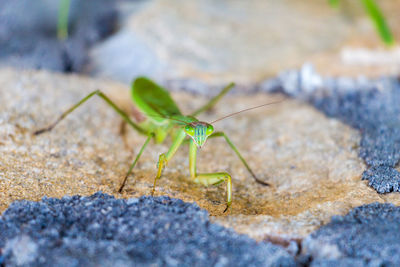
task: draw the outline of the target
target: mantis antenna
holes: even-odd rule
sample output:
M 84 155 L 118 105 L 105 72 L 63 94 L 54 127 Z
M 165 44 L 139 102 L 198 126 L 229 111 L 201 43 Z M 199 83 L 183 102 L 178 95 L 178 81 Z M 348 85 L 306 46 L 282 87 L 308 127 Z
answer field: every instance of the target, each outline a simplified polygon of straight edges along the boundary
M 230 117 L 237 115 L 241 113 L 255 109 L 269 105 L 280 103 L 284 101 L 286 99 L 282 99 L 282 100 L 266 103 L 261 105 L 245 109 L 244 109 L 240 111 L 229 114 L 211 122 L 210 124 L 214 124 L 214 123 L 227 118 Z
M 211 123 L 208 124 L 214 124 L 214 123 L 227 118 L 237 115 L 241 113 L 249 111 L 255 109 L 270 105 L 276 104 L 285 101 L 285 99 L 280 99 L 282 100 L 267 103 L 257 106 L 241 110 L 240 111 L 229 114 L 211 122 Z M 158 117 L 176 121 L 180 122 L 186 125 L 190 124 L 186 122 L 185 121 L 170 117 L 160 113 L 158 109 L 156 107 L 152 107 L 158 112 L 159 112 L 159 116 L 154 115 L 146 114 L 146 116 L 153 117 Z

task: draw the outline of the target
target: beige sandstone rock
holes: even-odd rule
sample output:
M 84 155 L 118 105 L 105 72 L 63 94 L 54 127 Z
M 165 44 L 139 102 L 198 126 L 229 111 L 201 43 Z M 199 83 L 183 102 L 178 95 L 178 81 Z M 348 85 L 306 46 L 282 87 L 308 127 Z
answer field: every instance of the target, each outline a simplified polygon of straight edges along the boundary
M 312 62 L 319 72 L 330 75 L 372 76 L 395 75 L 400 73 L 399 60 L 399 47 L 395 48 L 385 47 L 365 11 L 360 1 L 342 0 L 339 8 L 332 8 L 327 1 L 313 0 L 309 1 L 293 0 L 288 1 L 260 0 L 243 1 L 239 0 L 194 0 L 190 1 L 182 0 L 171 1 L 165 0 L 132 3 L 134 11 L 122 25 L 121 31 L 95 46 L 91 52 L 91 73 L 102 77 L 106 76 L 128 83 L 133 76 L 147 74 L 162 81 L 188 79 L 214 85 L 219 85 L 232 81 L 248 86 L 270 77 L 283 70 L 290 68 L 298 68 L 306 62 Z M 383 0 L 378 3 L 385 15 L 395 37 L 399 37 L 400 9 L 399 0 Z
M 188 77 L 208 83 L 219 84 L 233 80 L 242 84 L 258 82 L 268 76 L 275 75 L 277 71 L 301 65 L 317 52 L 336 49 L 350 33 L 349 21 L 343 20 L 335 9 L 331 8 L 327 3 L 316 0 L 310 1 L 271 1 L 260 0 L 246 1 L 234 0 L 216 2 L 212 0 L 192 1 L 179 0 L 175 1 L 162 0 L 160 1 L 149 1 L 136 10 L 120 32 L 96 47 L 91 55 L 92 69 L 96 75 L 106 76 L 125 81 L 134 75 L 146 73 L 162 79 L 180 79 Z
M 272 187 L 264 187 L 254 182 L 248 172 L 222 139 L 210 139 L 198 155 L 198 169 L 203 172 L 228 171 L 233 176 L 233 202 L 231 210 L 223 215 L 225 204 L 225 185 L 207 188 L 191 183 L 189 179 L 187 146 L 181 148 L 169 163 L 156 189 L 156 195 L 167 195 L 187 201 L 195 201 L 203 208 L 207 209 L 215 221 L 258 239 L 281 237 L 286 238 L 301 238 L 328 221 L 332 215 L 345 213 L 353 207 L 375 201 L 400 203 L 398 194 L 379 195 L 359 178 L 365 167 L 357 155 L 360 133 L 336 120 L 327 118 L 310 106 L 290 99 L 279 104 L 248 112 L 216 123 L 215 130 L 223 130 L 228 134 L 259 177 L 271 183 Z M 116 102 L 127 110 L 131 111 L 128 87 L 112 82 L 90 79 L 74 75 L 63 75 L 46 72 L 19 72 L 9 69 L 0 71 L 0 210 L 4 211 L 11 202 L 19 199 L 38 200 L 44 196 L 59 197 L 66 195 L 89 195 L 100 190 L 118 197 L 127 198 L 150 194 L 158 155 L 168 149 L 169 141 L 160 145 L 150 144 L 143 154 L 133 175 L 129 179 L 123 194 L 117 193 L 117 188 L 145 138 L 129 128 L 124 136 L 120 134 L 121 119 L 100 98 L 93 99 L 69 116 L 51 132 L 33 137 L 32 132 L 54 121 L 60 113 L 91 91 L 99 88 L 112 95 Z M 269 95 L 239 96 L 228 96 L 210 113 L 198 117 L 209 122 L 232 112 L 278 99 L 283 96 Z M 207 99 L 182 93 L 173 94 L 184 112 L 189 112 L 204 103 Z

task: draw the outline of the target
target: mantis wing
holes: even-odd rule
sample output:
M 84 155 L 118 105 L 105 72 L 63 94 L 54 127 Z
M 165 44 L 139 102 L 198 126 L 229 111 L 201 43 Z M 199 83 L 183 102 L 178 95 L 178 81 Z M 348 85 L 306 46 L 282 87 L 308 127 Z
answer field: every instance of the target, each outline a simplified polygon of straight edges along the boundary
M 133 100 L 136 105 L 145 115 L 149 115 L 149 119 L 157 123 L 163 123 L 167 120 L 166 118 L 178 115 L 183 115 L 179 109 L 167 90 L 158 85 L 149 79 L 145 77 L 138 77 L 132 84 L 132 94 Z

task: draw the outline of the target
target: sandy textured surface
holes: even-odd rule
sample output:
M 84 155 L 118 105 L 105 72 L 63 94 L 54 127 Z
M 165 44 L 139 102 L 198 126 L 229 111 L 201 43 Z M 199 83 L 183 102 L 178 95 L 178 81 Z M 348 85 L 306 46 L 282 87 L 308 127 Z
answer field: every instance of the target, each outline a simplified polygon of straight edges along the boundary
M 329 119 L 310 106 L 288 99 L 280 104 L 250 112 L 216 123 L 215 128 L 226 132 L 236 144 L 258 176 L 271 183 L 272 187 L 264 187 L 254 182 L 247 171 L 222 139 L 209 140 L 198 156 L 198 168 L 200 172 L 228 171 L 233 176 L 233 208 L 226 214 L 221 213 L 225 206 L 225 186 L 206 188 L 190 182 L 188 167 L 188 147 L 183 147 L 169 163 L 156 189 L 156 195 L 167 195 L 189 201 L 194 201 L 209 211 L 215 221 L 258 239 L 273 238 L 277 236 L 288 238 L 301 238 L 325 223 L 333 214 L 344 214 L 354 207 L 375 201 L 399 203 L 398 194 L 391 194 L 381 197 L 360 178 L 365 166 L 357 155 L 360 136 L 358 132 L 334 119 Z M 99 190 L 120 197 L 136 197 L 150 193 L 158 155 L 168 149 L 169 141 L 161 145 L 150 144 L 144 153 L 134 174 L 129 180 L 122 195 L 117 193 L 117 189 L 131 162 L 146 138 L 129 129 L 123 137 L 120 133 L 121 120 L 101 99 L 92 99 L 55 128 L 52 132 L 33 137 L 32 132 L 52 122 L 64 110 L 91 91 L 99 88 L 115 96 L 116 102 L 126 109 L 131 111 L 128 87 L 119 84 L 73 76 L 58 75 L 46 72 L 18 72 L 3 69 L 0 73 L 0 209 L 4 211 L 12 201 L 19 199 L 38 200 L 44 196 L 55 197 L 78 194 L 89 195 Z M 262 94 L 251 96 L 227 96 L 212 113 L 199 116 L 206 122 L 235 111 L 283 97 Z M 173 95 L 184 112 L 190 112 L 205 102 L 205 98 L 181 93 Z

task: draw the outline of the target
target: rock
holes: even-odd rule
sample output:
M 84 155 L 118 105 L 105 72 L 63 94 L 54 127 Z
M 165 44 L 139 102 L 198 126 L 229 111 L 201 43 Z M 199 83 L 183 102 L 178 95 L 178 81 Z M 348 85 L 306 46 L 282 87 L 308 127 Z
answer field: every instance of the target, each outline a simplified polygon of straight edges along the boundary
M 9 239 L 0 246 L 4 248 L 4 255 L 9 255 L 14 258 L 15 265 L 19 266 L 32 264 L 35 259 L 39 255 L 37 254 L 38 246 L 36 243 L 32 241 L 30 237 L 26 235 L 18 235 L 13 238 Z M 3 233 L 7 233 L 8 229 L 2 229 Z M 0 262 L 3 264 L 6 262 Z
M 331 222 L 319 229 L 303 240 L 302 244 L 306 253 L 310 253 L 314 258 L 312 266 L 368 266 L 383 266 L 396 266 L 400 264 L 399 226 L 398 222 L 400 218 L 400 208 L 390 204 L 372 203 L 374 204 L 364 205 L 351 210 L 346 216 L 337 216 L 333 217 Z M 347 262 L 347 265 L 341 263 Z
M 94 48 L 91 54 L 91 70 L 94 75 L 110 77 L 128 83 L 134 75 L 149 75 L 161 82 L 172 79 L 191 79 L 201 83 L 218 85 L 233 81 L 243 84 L 253 84 L 284 69 L 302 64 L 318 51 L 331 51 L 337 48 L 350 34 L 348 22 L 341 18 L 337 11 L 324 2 L 311 1 L 308 5 L 301 1 L 284 2 L 280 1 L 222 1 L 216 4 L 213 0 L 203 1 L 164 1 L 149 1 L 136 10 L 120 32 Z
M 178 88 L 189 85 L 193 88 L 212 84 L 218 86 L 233 80 L 248 87 L 287 68 L 297 67 L 305 61 L 311 61 L 323 73 L 333 75 L 343 74 L 357 76 L 362 73 L 370 76 L 395 75 L 399 73 L 399 47 L 389 49 L 383 46 L 376 33 L 372 23 L 368 20 L 361 3 L 357 1 L 342 1 L 339 9 L 332 8 L 328 3 L 317 1 L 246 1 L 222 1 L 217 4 L 213 1 L 141 1 L 111 0 L 85 1 L 71 0 L 69 38 L 61 43 L 56 37 L 56 31 L 60 1 L 40 0 L 33 2 L 28 0 L 0 1 L 0 66 L 10 66 L 28 69 L 46 69 L 65 72 L 83 72 L 115 79 L 129 83 L 132 76 L 149 75 L 165 84 L 172 83 Z M 379 3 L 395 36 L 399 36 L 396 27 L 400 21 L 398 0 Z M 100 40 L 104 42 L 93 48 Z M 91 50 L 89 63 L 87 53 Z
M 190 86 L 189 91 L 202 86 L 219 85 L 233 81 L 248 87 L 253 85 L 285 69 L 298 67 L 305 62 L 311 62 L 323 73 L 333 76 L 350 75 L 357 77 L 361 74 L 376 77 L 384 75 L 397 75 L 400 71 L 398 61 L 400 47 L 391 48 L 385 47 L 380 39 L 361 2 L 357 1 L 341 1 L 338 9 L 331 7 L 328 3 L 319 1 L 267 1 L 258 0 L 250 1 L 192 1 L 172 1 L 163 0 L 132 3 L 130 18 L 123 21 L 121 31 L 95 46 L 91 51 L 89 72 L 96 76 L 106 77 L 129 83 L 132 76 L 147 75 L 164 84 L 171 83 L 177 87 Z M 398 36 L 397 26 L 400 22 L 400 6 L 398 1 L 386 1 L 379 4 L 394 35 Z M 361 52 L 363 60 L 358 59 Z M 370 55 L 365 59 L 364 53 Z
M 366 170 L 363 174 L 362 179 L 365 180 L 369 180 L 369 185 L 374 188 L 377 192 L 381 193 L 396 192 L 400 192 L 400 172 L 395 169 L 391 167 L 385 166 L 375 166 L 377 167 L 372 167 Z
M 57 31 L 58 11 L 61 1 L 45 0 L 41 0 L 33 2 L 28 0 L 20 0 L 18 1 L 0 1 L 0 66 L 11 66 L 24 69 L 45 69 L 64 72 L 82 72 L 88 59 L 88 48 L 95 43 L 109 35 L 115 30 L 117 21 L 117 11 L 114 1 L 105 0 L 97 1 L 81 1 L 71 0 L 69 20 L 69 37 L 64 41 L 57 40 Z
M 355 79 L 347 77 L 335 78 L 323 77 L 316 72 L 311 65 L 306 64 L 299 70 L 285 71 L 276 78 L 260 83 L 259 90 L 270 92 L 282 92 L 293 97 L 304 100 L 309 102 L 330 117 L 335 117 L 361 131 L 362 135 L 359 153 L 360 157 L 364 159 L 369 168 L 363 173 L 362 180 L 369 180 L 369 185 L 379 193 L 398 192 L 400 188 L 400 172 L 395 169 L 400 159 L 400 119 L 398 115 L 400 111 L 399 103 L 400 99 L 400 81 L 392 77 L 388 77 L 377 79 L 369 79 L 362 77 Z
M 167 197 L 141 197 L 134 202 L 115 198 L 107 194 L 97 193 L 88 197 L 73 196 L 60 199 L 44 198 L 39 202 L 22 201 L 13 203 L 0 218 L 0 248 L 5 247 L 3 255 L 5 266 L 61 266 L 65 264 L 76 266 L 129 266 L 133 265 L 148 266 L 187 266 L 191 265 L 202 266 L 296 266 L 294 259 L 282 248 L 270 243 L 259 243 L 243 235 L 238 235 L 229 229 L 210 223 L 208 214 L 196 205 Z
M 348 266 L 357 267 L 363 267 L 368 266 L 366 262 L 362 260 L 355 259 L 349 258 L 346 258 L 342 259 L 331 260 L 321 259 L 317 259 L 312 261 L 310 265 L 312 267 L 350 267 Z
M 215 130 L 224 130 L 236 145 L 260 179 L 271 183 L 269 188 L 256 183 L 223 139 L 210 139 L 198 154 L 198 170 L 202 172 L 229 171 L 233 178 L 233 203 L 229 212 L 223 213 L 226 199 L 224 185 L 206 188 L 190 182 L 188 166 L 188 149 L 184 145 L 169 163 L 156 187 L 156 195 L 166 195 L 189 202 L 197 202 L 199 206 L 211 212 L 211 220 L 257 239 L 298 241 L 330 220 L 331 215 L 344 214 L 354 207 L 373 202 L 399 202 L 398 194 L 379 195 L 360 179 L 365 166 L 358 156 L 360 133 L 335 119 L 328 118 L 310 106 L 287 98 L 283 103 L 248 112 L 216 123 Z M 100 99 L 92 99 L 71 114 L 51 132 L 36 136 L 31 135 L 34 131 L 50 124 L 65 110 L 93 90 L 100 88 L 113 98 L 124 110 L 131 111 L 131 100 L 126 86 L 113 82 L 89 79 L 73 75 L 67 76 L 44 72 L 21 72 L 8 69 L 0 71 L 0 149 L 2 157 L 0 164 L 0 209 L 5 210 L 12 201 L 22 199 L 38 201 L 44 196 L 61 198 L 66 195 L 78 195 L 88 196 L 100 190 L 121 198 L 131 198 L 150 194 L 154 180 L 158 155 L 167 151 L 170 141 L 160 145 L 150 144 L 143 154 L 134 173 L 129 179 L 122 195 L 116 192 L 130 165 L 146 138 L 127 128 L 125 135 L 120 133 L 122 120 Z M 225 97 L 212 112 L 203 114 L 199 118 L 209 122 L 235 111 L 284 98 L 278 95 L 257 94 L 252 96 L 234 95 Z M 206 102 L 206 98 L 185 93 L 173 93 L 174 97 L 184 113 L 189 113 Z

